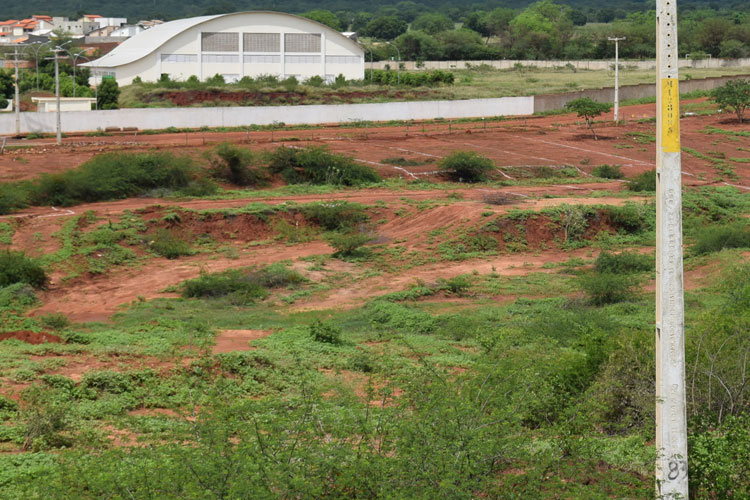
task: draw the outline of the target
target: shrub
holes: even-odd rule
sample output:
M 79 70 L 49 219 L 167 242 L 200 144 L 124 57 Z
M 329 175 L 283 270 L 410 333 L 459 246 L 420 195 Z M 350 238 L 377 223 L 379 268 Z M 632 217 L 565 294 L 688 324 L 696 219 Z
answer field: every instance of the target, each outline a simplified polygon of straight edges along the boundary
M 309 334 L 314 341 L 328 344 L 339 345 L 343 343 L 342 338 L 342 330 L 336 326 L 329 323 L 324 323 L 319 320 L 317 320 L 308 327 Z
M 326 238 L 327 241 L 336 251 L 333 256 L 350 256 L 356 253 L 359 249 L 361 247 L 371 241 L 374 238 L 368 234 L 357 232 L 351 232 L 349 233 L 333 233 Z
M 257 162 L 255 155 L 248 149 L 235 146 L 228 143 L 222 143 L 215 148 L 212 152 L 206 155 L 210 165 L 210 173 L 215 178 L 222 179 L 239 186 L 255 186 L 265 184 L 266 177 L 263 171 L 255 165 Z
M 291 184 L 307 183 L 314 184 L 325 184 L 355 186 L 381 181 L 380 176 L 370 167 L 356 163 L 352 158 L 331 153 L 324 147 L 318 147 L 299 149 L 281 147 L 271 154 L 269 168 L 270 172 L 281 174 L 285 181 Z
M 449 174 L 451 178 L 460 182 L 479 182 L 485 180 L 490 172 L 494 170 L 495 166 L 492 160 L 472 151 L 456 151 L 438 161 L 438 165 L 441 170 Z
M 181 256 L 191 255 L 194 253 L 189 244 L 176 236 L 173 232 L 167 229 L 160 229 L 153 235 L 153 239 L 150 243 L 150 248 L 158 255 L 171 259 L 175 259 Z
M 746 414 L 739 416 L 729 416 L 718 422 L 708 418 L 694 420 L 690 426 L 692 430 L 688 437 L 690 453 L 690 492 L 698 498 L 747 498 L 746 494 L 740 492 L 750 491 L 750 435 L 747 430 L 750 425 L 750 417 Z
M 317 75 L 315 75 L 310 77 L 304 81 L 304 85 L 316 87 L 320 87 L 324 84 L 324 80 L 321 76 Z
M 303 206 L 299 209 L 307 219 L 327 230 L 336 231 L 340 230 L 347 231 L 351 231 L 355 226 L 368 220 L 369 218 L 365 211 L 363 206 L 352 203 L 340 201 L 316 203 Z
M 64 314 L 60 313 L 52 313 L 40 317 L 40 320 L 45 327 L 55 330 L 62 330 L 70 326 L 71 322 Z
M 579 284 L 588 297 L 590 303 L 596 306 L 611 304 L 627 301 L 635 297 L 635 288 L 641 282 L 632 274 L 618 274 L 611 272 L 596 272 L 594 273 L 586 274 L 579 277 Z
M 177 190 L 187 187 L 195 176 L 196 170 L 188 157 L 178 157 L 168 153 L 106 153 L 97 156 L 75 169 L 58 174 L 42 176 L 31 188 L 31 198 L 33 203 L 69 206 L 77 203 L 109 200 L 129 197 L 141 194 L 151 189 L 162 188 Z
M 4 183 L 0 185 L 0 214 L 7 214 L 11 212 L 28 206 L 28 183 Z
M 184 282 L 182 293 L 183 297 L 206 297 L 213 298 L 230 296 L 233 302 L 241 304 L 251 303 L 256 299 L 262 299 L 268 295 L 267 288 L 275 288 L 303 283 L 304 279 L 300 274 L 281 265 L 273 265 L 259 270 L 230 270 L 213 274 L 204 274 L 198 278 Z
M 4 251 L 0 253 L 0 287 L 4 287 L 18 283 L 24 283 L 39 288 L 43 287 L 47 281 L 47 277 L 45 271 L 37 261 L 26 256 L 24 252 L 18 251 Z
M 604 164 L 606 165 L 601 165 L 593 169 L 593 175 L 597 177 L 608 179 L 622 179 L 624 175 L 621 170 L 619 165 L 608 165 Z
M 641 254 L 633 252 L 625 252 L 618 254 L 614 254 L 607 252 L 601 252 L 596 260 L 594 268 L 597 273 L 627 274 L 650 271 L 655 269 L 655 260 L 653 255 L 649 254 Z
M 743 223 L 737 223 L 728 225 L 710 226 L 700 228 L 695 236 L 695 242 L 692 248 L 692 252 L 697 255 L 701 255 L 719 251 L 723 249 L 740 248 L 746 248 L 750 247 L 750 226 Z
M 628 189 L 632 191 L 649 191 L 651 192 L 656 191 L 656 170 L 650 170 L 632 177 L 628 183 Z
M 396 331 L 399 333 L 406 333 L 429 334 L 434 332 L 438 326 L 437 319 L 428 313 L 401 305 L 381 300 L 375 300 L 366 307 L 366 314 L 371 323 L 379 329 L 384 329 Z
M 647 205 L 631 203 L 629 202 L 622 206 L 610 206 L 606 208 L 606 212 L 609 217 L 612 224 L 616 228 L 630 234 L 636 234 L 646 230 L 654 229 L 655 225 L 655 210 L 653 205 Z

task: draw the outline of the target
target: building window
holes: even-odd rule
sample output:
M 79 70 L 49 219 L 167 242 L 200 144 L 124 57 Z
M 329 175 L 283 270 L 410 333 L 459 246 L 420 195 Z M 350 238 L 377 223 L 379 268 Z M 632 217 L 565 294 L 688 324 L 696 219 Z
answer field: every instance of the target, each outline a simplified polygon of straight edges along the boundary
M 254 64 L 276 64 L 280 63 L 280 55 L 244 55 L 244 62 Z
M 361 56 L 340 56 L 333 55 L 335 56 L 326 56 L 326 63 L 331 64 L 361 64 Z
M 161 61 L 167 63 L 197 63 L 197 55 L 193 54 L 161 54 Z
M 280 47 L 281 39 L 279 33 L 243 33 L 243 48 L 244 52 L 258 52 L 262 53 L 273 52 L 280 52 Z
M 226 63 L 239 64 L 239 56 L 230 54 L 203 54 L 202 59 L 203 63 Z
M 321 52 L 321 34 L 293 33 L 287 33 L 285 36 L 285 52 L 299 52 L 304 53 Z
M 318 55 L 314 56 L 310 55 L 311 56 L 295 55 L 287 55 L 285 58 L 285 62 L 289 64 L 319 64 L 321 61 L 321 57 Z
M 201 34 L 201 50 L 205 52 L 235 52 L 239 51 L 239 33 L 227 33 L 205 32 Z

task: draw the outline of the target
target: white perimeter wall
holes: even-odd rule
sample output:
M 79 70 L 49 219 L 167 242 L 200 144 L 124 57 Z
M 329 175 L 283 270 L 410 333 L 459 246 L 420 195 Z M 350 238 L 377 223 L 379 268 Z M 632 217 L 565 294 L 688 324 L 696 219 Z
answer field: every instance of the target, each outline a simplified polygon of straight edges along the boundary
M 575 60 L 571 61 L 559 60 L 476 60 L 474 61 L 426 61 L 419 64 L 413 61 L 403 61 L 404 69 L 409 70 L 460 69 L 479 66 L 483 64 L 498 69 L 514 69 L 518 63 L 526 67 L 547 68 L 556 68 L 565 67 L 568 63 L 580 70 L 606 70 L 614 67 L 614 60 Z M 750 67 L 750 58 L 738 59 L 723 59 L 714 58 L 700 60 L 680 59 L 679 68 L 713 69 L 726 68 L 739 68 Z M 656 66 L 656 60 L 648 60 L 638 61 L 621 59 L 620 64 L 622 68 L 631 68 L 643 70 L 653 70 Z M 388 64 L 394 71 L 398 65 L 398 61 L 376 61 L 372 64 L 367 53 L 366 68 L 382 69 Z
M 62 112 L 61 119 L 63 132 L 84 132 L 111 127 L 134 127 L 140 130 L 169 128 L 231 127 L 255 125 L 268 125 L 279 121 L 289 125 L 302 124 L 342 123 L 357 121 L 378 121 L 447 118 L 472 118 L 517 115 L 531 115 L 534 111 L 534 96 L 452 101 L 422 101 L 364 104 L 245 107 L 188 108 L 145 108 L 102 111 Z M 21 133 L 55 133 L 56 113 L 23 112 L 21 116 Z M 14 114 L 0 114 L 0 135 L 15 134 Z

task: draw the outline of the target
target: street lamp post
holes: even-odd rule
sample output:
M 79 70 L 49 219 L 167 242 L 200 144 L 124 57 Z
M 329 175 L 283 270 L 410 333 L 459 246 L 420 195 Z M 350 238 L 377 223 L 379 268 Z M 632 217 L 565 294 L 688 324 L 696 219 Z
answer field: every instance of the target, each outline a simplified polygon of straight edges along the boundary
M 84 58 L 90 61 L 82 52 L 74 53 L 70 51 L 66 50 L 65 51 L 73 61 L 73 97 L 76 97 L 77 82 L 76 81 L 76 70 L 77 60 L 80 58 Z
M 393 46 L 397 51 L 398 56 L 397 75 L 397 82 L 400 86 L 400 72 L 401 60 L 400 51 L 397 45 L 393 44 L 390 42 L 385 42 L 389 45 Z
M 34 51 L 35 59 L 36 81 L 36 90 L 39 90 L 39 54 L 42 48 L 48 44 L 48 42 L 43 43 L 41 42 L 34 42 L 28 46 Z
M 614 121 L 617 123 L 619 120 L 619 42 L 626 40 L 626 37 L 608 37 L 609 41 L 615 41 L 615 78 L 614 101 Z

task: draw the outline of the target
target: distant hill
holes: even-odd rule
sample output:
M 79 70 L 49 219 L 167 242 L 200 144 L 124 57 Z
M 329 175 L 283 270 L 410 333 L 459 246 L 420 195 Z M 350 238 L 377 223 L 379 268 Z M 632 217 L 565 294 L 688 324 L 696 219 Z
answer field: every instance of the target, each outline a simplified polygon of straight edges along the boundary
M 403 0 L 203 0 L 188 1 L 176 0 L 133 0 L 126 2 L 119 0 L 26 0 L 22 2 L 7 2 L 0 11 L 0 19 L 20 19 L 35 14 L 42 14 L 78 17 L 83 14 L 98 14 L 108 17 L 126 17 L 132 22 L 140 19 L 159 18 L 167 20 L 202 15 L 248 10 L 276 10 L 294 13 L 300 13 L 315 9 L 326 9 L 336 12 L 343 11 L 356 12 L 361 11 L 374 12 L 387 7 L 399 8 L 399 4 L 406 3 L 412 10 L 415 3 L 423 6 L 420 10 L 442 10 L 456 17 L 472 10 L 488 10 L 499 6 L 522 8 L 533 2 L 529 0 L 491 0 L 483 3 L 472 0 L 427 0 L 403 2 Z M 625 0 L 614 3 L 604 3 L 599 0 L 558 0 L 579 9 L 598 11 L 604 9 L 614 10 L 619 17 L 626 12 L 652 10 L 655 4 L 654 0 Z M 749 8 L 747 0 L 680 0 L 680 9 L 691 9 L 705 7 L 745 10 Z

